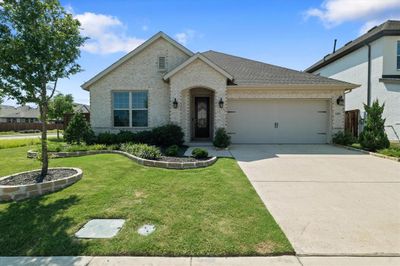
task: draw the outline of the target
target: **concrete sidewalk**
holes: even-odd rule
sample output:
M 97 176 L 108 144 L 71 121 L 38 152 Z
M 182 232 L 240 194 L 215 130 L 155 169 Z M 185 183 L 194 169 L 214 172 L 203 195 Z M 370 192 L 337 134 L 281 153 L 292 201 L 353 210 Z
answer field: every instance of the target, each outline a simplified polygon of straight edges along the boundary
M 41 265 L 62 266 L 72 265 L 81 266 L 119 265 L 142 266 L 210 266 L 212 265 L 219 266 L 311 266 L 395 266 L 400 265 L 400 257 L 305 257 L 287 256 L 265 257 L 173 257 L 95 257 L 83 256 L 81 257 L 0 257 L 0 265 L 5 266 L 20 266 L 24 265 L 37 266 Z

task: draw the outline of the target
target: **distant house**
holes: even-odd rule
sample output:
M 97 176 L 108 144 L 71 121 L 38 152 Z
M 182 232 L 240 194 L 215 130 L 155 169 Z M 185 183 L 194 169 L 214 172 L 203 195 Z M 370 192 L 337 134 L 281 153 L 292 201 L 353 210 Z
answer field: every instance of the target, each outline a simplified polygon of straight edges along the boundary
M 201 140 L 211 141 L 218 128 L 225 128 L 232 138 L 232 143 L 327 143 L 331 141 L 331 136 L 344 128 L 344 107 L 342 103 L 344 92 L 356 88 L 357 85 L 307 73 L 297 71 L 215 51 L 194 53 L 174 40 L 163 32 L 160 32 L 82 85 L 84 89 L 90 92 L 91 124 L 95 133 L 107 131 L 116 132 L 123 130 L 140 131 L 171 123 L 179 125 L 183 129 L 185 142 Z
M 34 108 L 29 106 L 21 106 L 17 107 L 6 105 L 1 105 L 0 110 L 0 122 L 5 123 L 38 123 L 39 121 L 40 113 L 38 108 Z
M 385 110 L 383 115 L 386 119 L 386 131 L 390 140 L 400 140 L 400 21 L 389 20 L 384 23 L 371 29 L 367 33 L 348 43 L 336 51 L 328 55 L 305 70 L 307 72 L 352 83 L 361 84 L 361 87 L 346 94 L 345 101 L 345 110 L 349 112 L 354 112 L 360 114 L 358 119 L 361 121 L 365 117 L 363 104 L 370 105 L 373 100 L 378 99 L 381 103 L 385 103 Z
M 89 114 L 90 112 L 90 106 L 88 105 L 77 103 L 72 104 L 74 105 L 73 110 L 74 108 L 74 113 L 78 113 L 77 112 L 85 114 L 85 113 Z

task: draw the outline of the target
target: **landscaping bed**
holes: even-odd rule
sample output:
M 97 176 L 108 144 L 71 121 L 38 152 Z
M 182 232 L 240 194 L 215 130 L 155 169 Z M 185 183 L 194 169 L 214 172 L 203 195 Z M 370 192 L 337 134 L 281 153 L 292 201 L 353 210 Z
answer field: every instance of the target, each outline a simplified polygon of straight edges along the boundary
M 41 172 L 41 170 L 26 171 L 6 176 L 0 178 L 0 202 L 4 201 L 21 200 L 54 192 L 71 185 L 81 179 L 83 174 L 81 169 L 73 168 L 60 167 L 58 168 L 54 168 L 48 169 L 48 173 L 43 180 L 39 180 Z
M 0 179 L 0 186 L 12 186 L 21 185 L 34 184 L 41 183 L 37 181 L 41 178 L 41 170 L 25 172 L 13 175 L 6 178 Z M 57 180 L 73 175 L 77 173 L 77 171 L 73 169 L 60 168 L 58 169 L 49 169 L 47 175 L 43 178 L 41 182 L 45 182 Z

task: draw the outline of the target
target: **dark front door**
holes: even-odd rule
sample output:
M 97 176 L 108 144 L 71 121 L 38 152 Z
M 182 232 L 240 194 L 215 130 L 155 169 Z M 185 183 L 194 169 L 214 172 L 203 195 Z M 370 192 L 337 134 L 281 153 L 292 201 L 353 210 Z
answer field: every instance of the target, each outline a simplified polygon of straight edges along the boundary
M 195 138 L 209 138 L 210 136 L 209 132 L 210 130 L 210 114 L 209 97 L 195 97 L 195 123 L 194 127 L 195 133 Z

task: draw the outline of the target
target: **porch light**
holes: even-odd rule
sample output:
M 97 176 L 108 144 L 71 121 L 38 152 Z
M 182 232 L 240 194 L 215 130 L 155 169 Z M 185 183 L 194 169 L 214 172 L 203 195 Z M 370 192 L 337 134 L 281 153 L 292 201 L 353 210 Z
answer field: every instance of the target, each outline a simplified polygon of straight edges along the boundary
M 178 106 L 178 103 L 176 98 L 175 97 L 173 103 L 173 107 L 175 110 Z
M 223 108 L 224 104 L 224 102 L 222 98 L 221 97 L 218 103 L 220 108 Z
M 339 96 L 336 101 L 337 103 L 337 105 L 343 106 L 344 104 L 344 100 L 343 96 Z

